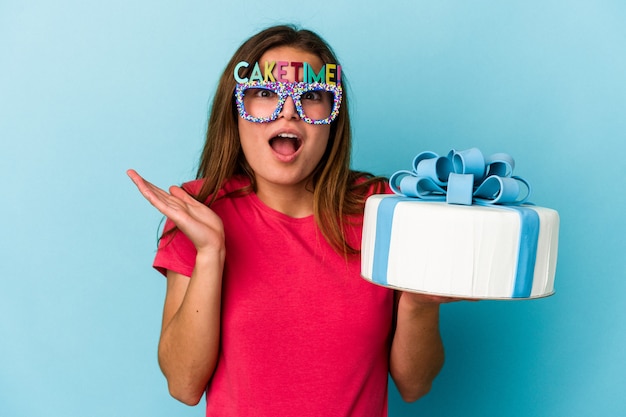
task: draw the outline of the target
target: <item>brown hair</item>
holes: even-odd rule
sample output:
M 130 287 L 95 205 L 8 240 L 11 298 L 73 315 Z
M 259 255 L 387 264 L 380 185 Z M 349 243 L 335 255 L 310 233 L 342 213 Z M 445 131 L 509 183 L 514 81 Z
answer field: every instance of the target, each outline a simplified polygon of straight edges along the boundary
M 251 186 L 239 192 L 249 192 L 256 189 L 254 173 L 247 162 L 241 149 L 237 121 L 238 115 L 234 99 L 235 80 L 233 74 L 236 65 L 241 61 L 257 62 L 265 52 L 276 47 L 287 46 L 307 51 L 319 57 L 323 63 L 339 63 L 330 46 L 318 35 L 311 31 L 298 28 L 294 26 L 281 25 L 268 28 L 251 37 L 238 48 L 224 70 L 212 103 L 205 143 L 196 177 L 205 181 L 195 198 L 210 205 L 214 202 L 221 187 L 226 180 L 235 175 L 242 175 L 250 178 Z M 336 251 L 345 255 L 358 253 L 357 249 L 347 243 L 344 232 L 348 217 L 362 213 L 365 199 L 369 189 L 374 186 L 375 191 L 380 192 L 384 186 L 384 179 L 350 169 L 351 134 L 345 73 L 341 73 L 344 86 L 343 100 L 338 117 L 332 122 L 328 146 L 320 162 L 313 172 L 311 180 L 314 197 L 314 217 L 323 235 Z

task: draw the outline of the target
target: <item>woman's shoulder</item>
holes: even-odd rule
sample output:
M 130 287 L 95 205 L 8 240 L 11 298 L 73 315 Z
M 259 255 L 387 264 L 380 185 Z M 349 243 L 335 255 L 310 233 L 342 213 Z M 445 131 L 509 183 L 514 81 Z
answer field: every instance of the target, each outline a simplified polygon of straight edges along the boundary
M 380 176 L 376 176 L 370 173 L 359 171 L 351 171 L 352 180 L 351 183 L 352 188 L 359 193 L 365 193 L 367 196 L 375 194 L 387 194 L 392 193 L 387 178 Z
M 182 188 L 188 193 L 192 195 L 197 195 L 202 187 L 205 181 L 204 179 L 196 179 L 194 180 L 188 181 L 183 183 L 181 187 Z
M 237 175 L 227 179 L 217 193 L 217 198 L 220 198 L 228 194 L 236 192 L 245 189 L 250 186 L 250 181 L 246 176 Z M 206 181 L 204 178 L 189 181 L 182 184 L 182 188 L 188 193 L 194 196 L 199 196 Z M 210 196 L 206 197 L 210 199 Z

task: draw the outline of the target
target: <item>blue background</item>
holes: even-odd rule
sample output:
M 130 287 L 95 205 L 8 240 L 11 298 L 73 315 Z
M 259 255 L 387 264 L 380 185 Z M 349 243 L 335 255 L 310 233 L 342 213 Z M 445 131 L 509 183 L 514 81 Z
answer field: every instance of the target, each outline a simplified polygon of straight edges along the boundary
M 170 398 L 155 359 L 165 281 L 151 268 L 160 216 L 140 197 L 124 173 L 131 166 L 162 187 L 193 178 L 202 143 L 209 101 L 223 67 L 241 41 L 267 25 L 292 21 L 320 32 L 336 49 L 351 87 L 355 138 L 353 166 L 384 175 L 408 167 L 413 156 L 424 149 L 440 153 L 475 146 L 487 153 L 508 152 L 517 160 L 516 172 L 533 183 L 533 202 L 559 210 L 562 224 L 555 296 L 535 301 L 460 303 L 442 308 L 442 330 L 448 359 L 430 394 L 414 404 L 403 404 L 393 387 L 390 393 L 390 416 L 619 416 L 626 410 L 625 257 L 626 91 L 626 5 L 620 1 L 443 1 L 261 2 L 71 1 L 0 1 L 0 268 L 0 416 L 201 416 L 204 405 L 190 409 Z

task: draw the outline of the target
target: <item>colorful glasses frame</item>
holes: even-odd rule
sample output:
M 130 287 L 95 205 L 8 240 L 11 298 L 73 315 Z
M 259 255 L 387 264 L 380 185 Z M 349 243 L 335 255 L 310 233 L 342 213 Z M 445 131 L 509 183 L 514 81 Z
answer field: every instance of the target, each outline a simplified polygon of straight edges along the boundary
M 326 124 L 332 123 L 338 115 L 342 99 L 342 88 L 340 84 L 293 82 L 286 83 L 282 82 L 265 82 L 253 81 L 255 82 L 238 83 L 235 90 L 236 105 L 240 116 L 245 120 L 257 123 L 267 123 L 276 120 L 281 112 L 287 97 L 292 98 L 298 114 L 304 122 L 315 125 Z M 278 94 L 278 101 L 275 111 L 268 117 L 262 118 L 252 116 L 246 112 L 244 104 L 244 97 L 245 91 L 251 88 L 256 88 L 269 90 Z M 312 119 L 304 113 L 301 100 L 302 95 L 311 91 L 327 91 L 333 93 L 333 107 L 328 118 L 316 120 Z

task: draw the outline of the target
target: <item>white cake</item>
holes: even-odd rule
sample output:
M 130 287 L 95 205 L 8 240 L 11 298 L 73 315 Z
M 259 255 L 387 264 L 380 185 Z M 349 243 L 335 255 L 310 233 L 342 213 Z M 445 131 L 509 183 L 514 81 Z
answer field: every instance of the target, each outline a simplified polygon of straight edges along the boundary
M 495 205 L 491 206 L 461 205 L 427 201 L 395 195 L 373 195 L 366 201 L 362 246 L 362 276 L 373 283 L 400 290 L 455 297 L 483 299 L 520 299 L 544 297 L 553 294 L 558 244 L 559 216 L 555 210 L 530 205 L 512 206 Z

